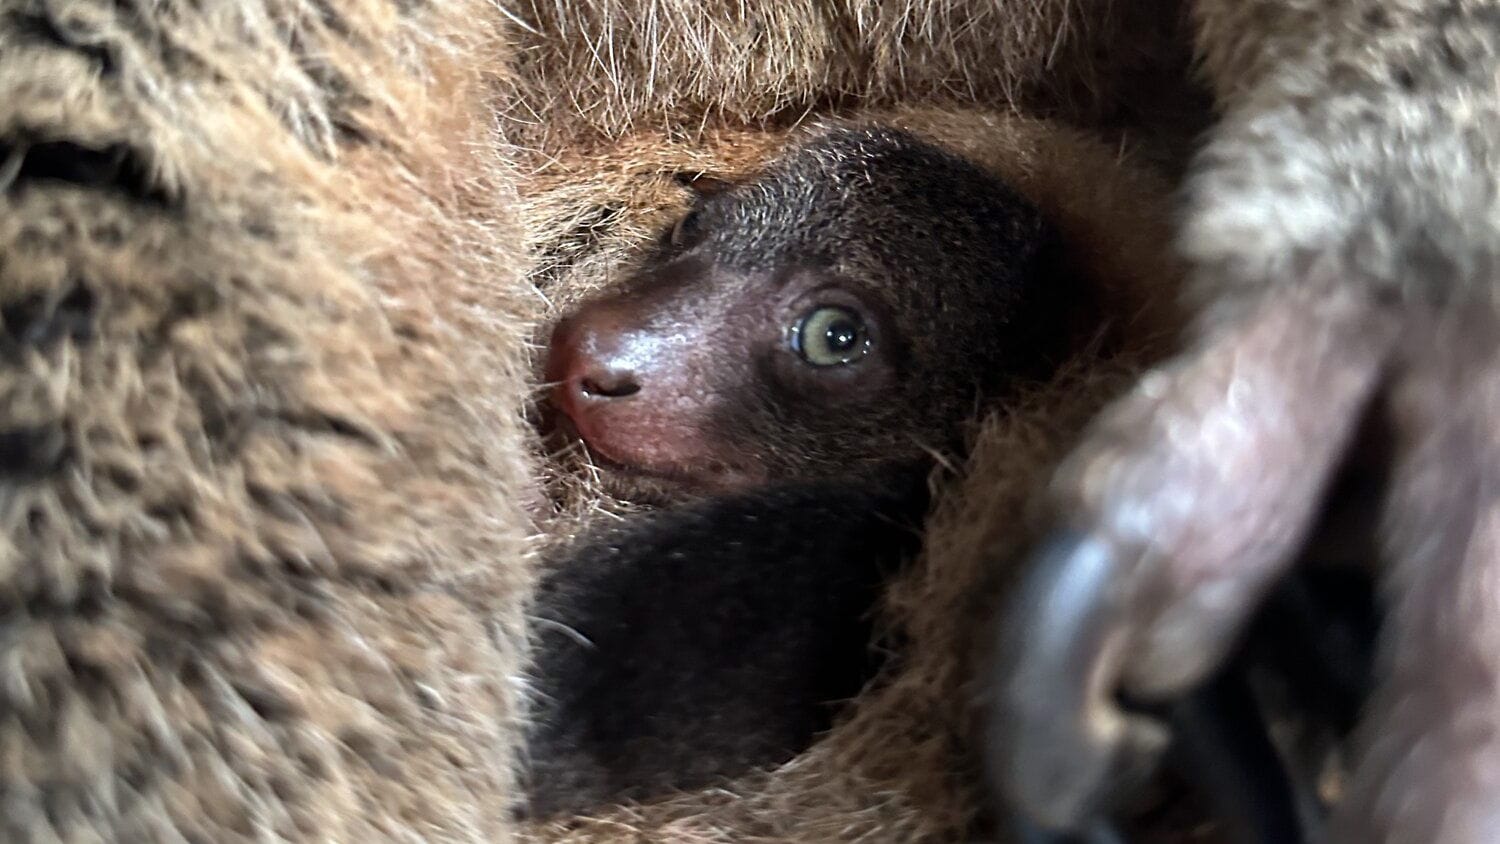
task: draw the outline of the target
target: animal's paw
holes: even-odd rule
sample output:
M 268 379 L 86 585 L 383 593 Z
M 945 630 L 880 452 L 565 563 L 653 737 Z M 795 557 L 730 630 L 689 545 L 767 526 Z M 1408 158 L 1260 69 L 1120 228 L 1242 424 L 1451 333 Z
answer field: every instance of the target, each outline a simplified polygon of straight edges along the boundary
M 1373 560 L 1386 577 L 1382 675 L 1363 717 L 1354 771 L 1333 826 L 1335 840 L 1486 840 L 1500 821 L 1500 743 L 1474 738 L 1500 734 L 1494 698 L 1500 658 L 1484 631 L 1500 631 L 1500 602 L 1493 597 L 1500 553 L 1499 471 L 1500 444 L 1490 433 L 1500 402 L 1500 321 L 1489 303 L 1463 307 L 1394 301 L 1349 284 L 1308 285 L 1271 290 L 1252 305 L 1219 320 L 1179 359 L 1148 375 L 1101 418 L 1058 474 L 1050 494 L 1061 526 L 1034 558 L 999 627 L 997 672 L 989 699 L 989 762 L 1001 798 L 1022 817 L 1051 830 L 1090 830 L 1156 761 L 1168 743 L 1171 725 L 1149 713 L 1167 712 L 1225 663 L 1262 601 L 1305 550 L 1311 532 L 1336 499 L 1365 499 Z M 1360 464 L 1379 463 L 1360 489 L 1331 491 L 1332 480 L 1357 454 Z M 1453 672 L 1472 670 L 1476 675 L 1460 683 Z

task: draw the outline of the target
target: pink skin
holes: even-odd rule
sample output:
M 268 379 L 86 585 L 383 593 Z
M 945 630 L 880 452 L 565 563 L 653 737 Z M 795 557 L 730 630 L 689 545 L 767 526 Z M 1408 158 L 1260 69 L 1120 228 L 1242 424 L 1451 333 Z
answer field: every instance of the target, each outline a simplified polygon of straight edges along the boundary
M 705 435 L 717 397 L 709 377 L 722 353 L 722 337 L 709 337 L 702 326 L 715 320 L 669 319 L 642 319 L 652 311 L 650 300 L 627 296 L 591 302 L 553 329 L 546 378 L 553 383 L 552 402 L 567 418 L 595 458 L 620 470 L 715 488 L 733 488 L 760 478 L 753 461 Z
M 594 458 L 609 468 L 707 490 L 734 489 L 766 481 L 769 470 L 764 449 L 778 444 L 735 440 L 720 427 L 765 398 L 759 382 L 772 377 L 780 389 L 812 401 L 860 402 L 889 388 L 892 373 L 883 353 L 877 351 L 858 366 L 813 368 L 801 361 L 787 343 L 787 329 L 812 307 L 833 305 L 861 312 L 878 350 L 885 333 L 877 310 L 821 272 L 802 269 L 747 274 L 691 258 L 670 263 L 640 280 L 626 292 L 590 301 L 556 326 L 551 336 L 546 381 L 553 383 L 551 402 L 569 421 Z
M 620 308 L 597 302 L 557 325 L 550 342 L 547 380 L 554 383 L 553 402 L 567 416 L 592 453 L 603 460 L 652 474 L 674 474 L 712 457 L 700 434 L 704 406 L 683 399 L 693 391 L 685 389 L 683 369 L 659 366 L 663 358 L 672 356 L 670 347 L 690 343 L 687 331 L 672 337 L 626 327 Z M 649 383 L 650 392 L 641 392 L 642 382 Z

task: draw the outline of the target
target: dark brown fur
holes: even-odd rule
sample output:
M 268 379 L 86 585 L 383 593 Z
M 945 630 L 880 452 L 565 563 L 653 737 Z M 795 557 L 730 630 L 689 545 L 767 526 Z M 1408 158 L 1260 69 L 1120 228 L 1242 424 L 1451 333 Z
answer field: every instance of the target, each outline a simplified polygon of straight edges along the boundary
M 1079 339 L 1070 327 L 1100 325 L 1056 230 L 1027 202 L 985 170 L 905 133 L 878 126 L 838 129 L 796 145 L 752 180 L 701 198 L 622 290 L 589 301 L 556 328 L 549 351 L 556 413 L 575 425 L 591 452 L 628 447 L 642 437 L 652 463 L 674 465 L 677 475 L 640 488 L 652 465 L 610 463 L 602 471 L 631 499 L 657 498 L 659 485 L 680 494 L 713 490 L 707 501 L 668 505 L 662 513 L 630 518 L 558 556 L 531 611 L 539 624 L 532 671 L 536 727 L 527 745 L 532 810 L 540 815 L 596 807 L 606 798 L 650 798 L 788 759 L 826 727 L 835 702 L 857 694 L 873 664 L 870 614 L 882 584 L 912 552 L 933 461 L 957 454 L 976 409 L 1036 388 Z M 832 301 L 860 311 L 874 338 L 868 354 L 844 365 L 817 367 L 800 358 L 786 336 L 787 325 Z M 738 459 L 747 478 L 729 487 L 715 461 Z
M 1107 338 L 1102 346 L 1075 353 L 1063 377 L 1017 391 L 992 450 L 982 435 L 974 485 L 1002 476 L 1011 491 L 942 507 L 929 528 L 927 562 L 897 580 L 881 625 L 898 625 L 909 640 L 901 671 L 860 701 L 848 721 L 775 776 L 751 773 L 717 790 L 693 792 L 626 812 L 652 836 L 674 840 L 677 835 L 754 835 L 763 817 L 777 817 L 773 840 L 824 840 L 845 835 L 927 835 L 967 823 L 973 796 L 965 791 L 922 790 L 923 803 L 888 802 L 877 812 L 862 807 L 868 793 L 902 788 L 915 769 L 940 770 L 965 764 L 961 753 L 971 714 L 965 698 L 950 691 L 969 659 L 969 633 L 987 612 L 981 585 L 993 579 L 984 552 L 1020 542 L 1027 489 L 1096 403 L 1116 385 L 1127 365 L 1120 360 L 1101 364 L 1099 350 L 1113 346 Z M 1054 125 L 997 115 L 905 110 L 869 120 L 897 124 L 947 148 L 958 148 L 1025 195 L 1056 226 L 1069 262 L 1088 283 L 1090 301 L 1068 303 L 1077 310 L 1097 305 L 1111 314 L 1105 337 L 1131 336 L 1137 355 L 1159 341 L 1176 267 L 1160 252 L 1166 241 L 1161 183 L 1139 169 L 1121 167 L 1113 151 Z M 559 162 L 534 183 L 530 207 L 550 215 L 590 171 L 607 174 L 605 196 L 625 209 L 586 229 L 567 232 L 583 257 L 561 275 L 547 275 L 549 293 L 564 294 L 595 279 L 625 276 L 684 211 L 692 194 L 670 178 L 674 172 L 706 170 L 748 183 L 763 166 L 740 163 L 747 151 L 775 154 L 759 135 L 725 132 L 707 149 L 666 146 L 649 138 L 622 145 L 617 158 L 603 156 L 577 164 Z M 543 840 L 610 840 L 622 816 L 614 814 L 594 823 L 538 827 L 530 833 Z M 1133 233 L 1125 238 L 1100 237 L 1102 225 Z M 584 492 L 589 505 L 600 498 Z

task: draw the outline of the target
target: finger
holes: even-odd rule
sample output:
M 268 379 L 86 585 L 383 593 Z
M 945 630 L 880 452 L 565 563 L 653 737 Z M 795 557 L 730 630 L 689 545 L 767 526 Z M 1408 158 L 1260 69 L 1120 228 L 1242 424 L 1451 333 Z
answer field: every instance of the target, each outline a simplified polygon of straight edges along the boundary
M 1118 558 L 1126 611 L 1127 658 L 1121 664 L 1123 690 L 1146 699 L 1171 697 L 1205 678 L 1221 662 L 1250 614 L 1299 549 L 1319 511 L 1323 494 L 1379 383 L 1398 330 L 1394 314 L 1354 290 L 1280 290 L 1239 321 L 1219 330 L 1175 365 L 1147 376 L 1137 390 L 1103 416 L 1056 477 L 1052 494 L 1057 512 L 1080 532 L 1111 547 Z
M 1153 374 L 1099 421 L 1055 481 L 1055 500 L 1074 531 L 1065 543 L 1048 547 L 1030 563 L 1030 573 L 997 630 L 999 660 L 989 716 L 991 772 L 1001 798 L 1029 818 L 1056 829 L 1081 829 L 1151 764 L 1163 738 L 1159 727 L 1120 708 L 1117 692 L 1147 700 L 1168 700 L 1187 691 L 1220 664 L 1272 581 L 1284 570 L 1317 512 L 1321 494 L 1377 385 L 1396 332 L 1392 315 L 1356 293 L 1336 289 L 1281 291 L 1244 318 L 1214 334 L 1176 365 Z
M 1332 823 L 1333 841 L 1438 844 L 1500 841 L 1500 444 L 1495 433 L 1496 412 L 1500 410 L 1500 331 L 1487 307 L 1449 313 L 1427 330 L 1412 332 L 1403 344 L 1401 375 L 1389 398 L 1396 456 L 1382 537 L 1388 567 L 1382 587 L 1389 604 L 1381 641 L 1380 681 L 1359 728 L 1354 773 Z

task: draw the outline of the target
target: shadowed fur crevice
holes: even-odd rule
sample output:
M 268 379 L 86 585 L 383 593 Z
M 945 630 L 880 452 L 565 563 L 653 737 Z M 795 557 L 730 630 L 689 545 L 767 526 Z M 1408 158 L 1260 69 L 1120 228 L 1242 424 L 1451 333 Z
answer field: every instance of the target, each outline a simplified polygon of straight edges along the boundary
M 172 199 L 162 187 L 152 183 L 150 167 L 139 152 L 122 143 L 94 147 L 67 140 L 29 140 L 14 136 L 0 140 L 0 190 L 17 191 L 50 183 L 102 190 L 115 190 L 131 200 L 165 209 L 173 204 Z

